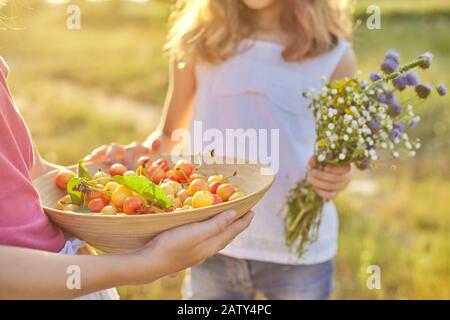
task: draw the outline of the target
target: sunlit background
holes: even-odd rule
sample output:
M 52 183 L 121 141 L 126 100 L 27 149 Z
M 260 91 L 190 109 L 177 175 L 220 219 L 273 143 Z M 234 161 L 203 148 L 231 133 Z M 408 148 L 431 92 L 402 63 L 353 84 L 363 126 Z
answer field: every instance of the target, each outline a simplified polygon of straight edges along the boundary
M 0 52 L 11 68 L 10 85 L 18 105 L 31 129 L 36 145 L 46 159 L 62 164 L 72 164 L 99 145 L 113 141 L 124 143 L 142 139 L 154 128 L 158 120 L 167 85 L 167 58 L 162 51 L 171 1 L 154 0 L 146 1 L 59 1 L 14 0 L 0 11 Z M 450 299 L 450 102 L 448 98 L 433 98 L 418 108 L 423 119 L 416 133 L 424 142 L 418 157 L 410 161 L 384 162 L 372 173 L 359 174 L 349 188 L 337 201 L 340 211 L 340 246 L 337 262 L 335 299 L 365 298 L 370 299 Z M 377 68 L 386 49 L 395 48 L 401 52 L 404 62 L 428 50 L 436 55 L 431 71 L 421 74 L 422 79 L 434 84 L 443 82 L 450 86 L 450 2 L 445 0 L 356 1 L 354 44 L 360 69 L 365 73 Z M 163 280 L 144 286 L 119 288 L 123 299 L 179 299 L 183 275 Z M 373 4 L 379 5 L 382 13 L 382 30 L 368 30 L 366 26 L 366 7 Z M 69 15 L 66 11 L 69 4 L 77 4 L 81 9 L 81 30 L 68 30 L 65 23 Z M 381 267 L 381 290 L 368 290 L 366 283 L 369 274 L 365 271 L 370 264 Z

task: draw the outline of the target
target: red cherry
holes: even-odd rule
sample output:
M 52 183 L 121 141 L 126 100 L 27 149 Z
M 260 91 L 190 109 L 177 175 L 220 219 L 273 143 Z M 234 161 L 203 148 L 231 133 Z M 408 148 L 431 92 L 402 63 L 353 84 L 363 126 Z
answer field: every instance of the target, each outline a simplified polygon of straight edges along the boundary
M 152 162 L 148 156 L 141 156 L 137 161 L 137 165 L 140 166 L 147 168 L 149 168 L 152 164 Z
M 131 196 L 127 198 L 126 198 L 123 204 L 123 212 L 126 214 L 134 215 L 135 214 L 142 214 L 146 212 L 146 209 L 144 204 L 142 200 L 139 198 L 135 196 Z
M 140 214 L 153 214 L 157 212 L 153 210 L 147 207 L 146 207 L 142 213 Z
M 214 199 L 214 203 L 213 203 L 214 205 L 218 204 L 223 203 L 223 201 L 219 195 L 215 194 L 213 194 Z
M 209 187 L 210 192 L 214 194 L 216 193 L 218 188 L 222 183 L 220 182 L 214 182 L 210 184 Z
M 69 180 L 76 176 L 77 175 L 73 172 L 67 169 L 61 169 L 57 174 L 55 178 L 55 182 L 58 188 L 62 190 L 66 190 Z
M 168 161 L 163 159 L 159 159 L 155 161 L 154 160 L 153 165 L 155 165 L 160 166 L 165 172 L 169 171 L 170 167 L 170 165 Z
M 120 163 L 116 163 L 112 165 L 111 166 L 109 169 L 109 174 L 112 176 L 122 176 L 127 170 L 126 166 Z
M 182 181 L 186 182 L 191 175 L 192 175 L 195 168 L 195 165 L 185 160 L 179 160 L 176 164 L 174 168 L 174 174 L 177 178 L 182 180 Z
M 91 200 L 90 200 L 88 204 L 88 207 L 91 212 L 98 213 L 109 203 L 104 200 L 105 199 L 99 198 L 95 198 Z
M 159 166 L 154 163 L 149 169 L 148 169 L 146 174 L 149 179 L 156 184 L 158 184 L 162 181 L 161 180 L 165 178 L 165 173 L 163 169 Z

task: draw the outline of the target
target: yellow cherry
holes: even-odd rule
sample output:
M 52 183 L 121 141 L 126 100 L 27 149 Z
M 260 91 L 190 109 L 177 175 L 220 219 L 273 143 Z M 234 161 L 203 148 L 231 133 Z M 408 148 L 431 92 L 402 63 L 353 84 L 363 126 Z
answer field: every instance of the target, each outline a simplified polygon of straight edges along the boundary
M 204 190 L 195 193 L 192 199 L 192 206 L 195 208 L 200 208 L 213 205 L 214 203 L 214 197 L 211 192 Z

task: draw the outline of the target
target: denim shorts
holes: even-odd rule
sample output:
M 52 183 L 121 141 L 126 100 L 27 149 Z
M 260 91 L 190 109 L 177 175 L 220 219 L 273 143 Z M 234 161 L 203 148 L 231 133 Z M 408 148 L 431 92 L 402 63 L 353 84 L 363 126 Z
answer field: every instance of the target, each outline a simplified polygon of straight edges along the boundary
M 222 255 L 217 255 L 208 259 L 201 265 L 192 268 L 188 270 L 183 289 L 183 299 L 204 300 L 250 300 L 261 294 L 267 299 L 282 300 L 328 300 L 334 288 L 333 281 L 333 273 L 334 265 L 333 260 L 313 265 L 283 265 L 258 261 L 238 259 Z

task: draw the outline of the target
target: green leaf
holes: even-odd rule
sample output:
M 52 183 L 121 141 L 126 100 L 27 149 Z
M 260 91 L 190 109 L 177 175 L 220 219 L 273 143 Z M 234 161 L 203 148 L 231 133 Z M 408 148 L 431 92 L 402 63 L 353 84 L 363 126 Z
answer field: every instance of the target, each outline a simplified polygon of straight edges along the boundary
M 78 177 L 74 177 L 70 179 L 67 185 L 67 192 L 70 196 L 72 201 L 72 203 L 79 205 L 81 204 L 83 199 L 83 195 L 81 192 L 74 190 L 73 191 L 73 187 L 79 184 L 83 179 Z
M 155 200 L 162 208 L 166 209 L 172 207 L 172 203 L 168 198 L 165 192 L 160 189 L 159 186 L 150 181 L 149 179 L 144 176 L 117 176 L 113 177 L 114 181 L 127 187 L 151 201 Z
M 80 161 L 78 162 L 77 175 L 80 178 L 85 178 L 90 180 L 92 178 L 88 171 L 84 162 Z

